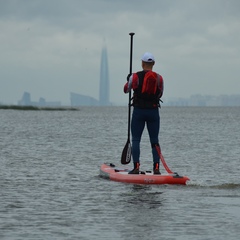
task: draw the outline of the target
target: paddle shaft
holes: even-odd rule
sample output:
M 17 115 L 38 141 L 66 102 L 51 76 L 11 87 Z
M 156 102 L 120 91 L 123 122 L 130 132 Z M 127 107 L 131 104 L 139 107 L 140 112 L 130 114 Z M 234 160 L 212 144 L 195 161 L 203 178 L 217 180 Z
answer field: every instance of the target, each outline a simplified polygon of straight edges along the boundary
M 130 34 L 129 32 L 130 38 L 130 66 L 129 73 L 131 76 L 132 72 L 132 64 L 133 48 L 133 37 L 135 33 L 131 32 Z M 130 88 L 129 95 L 128 110 L 128 140 L 130 140 L 130 128 L 131 112 L 131 90 Z
M 121 159 L 121 164 L 129 164 L 131 160 L 131 151 L 130 134 L 130 129 L 131 111 L 131 88 L 129 91 L 128 114 L 128 134 L 127 141 L 124 148 L 123 149 Z M 133 40 L 134 33 L 129 33 L 130 37 L 130 66 L 129 75 L 133 74 L 132 73 L 132 64 Z

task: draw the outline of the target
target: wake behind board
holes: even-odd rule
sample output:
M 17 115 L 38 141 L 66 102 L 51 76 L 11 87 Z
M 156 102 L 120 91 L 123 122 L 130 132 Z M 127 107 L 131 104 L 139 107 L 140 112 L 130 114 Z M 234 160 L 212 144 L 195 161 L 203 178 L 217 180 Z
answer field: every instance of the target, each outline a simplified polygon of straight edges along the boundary
M 101 165 L 100 170 L 100 175 L 101 177 L 109 179 L 113 181 L 128 183 L 139 184 L 179 184 L 186 185 L 186 181 L 191 180 L 186 176 L 179 176 L 177 173 L 169 174 L 154 175 L 151 171 L 142 172 L 142 171 L 138 174 L 129 174 L 127 173 L 131 170 L 124 168 L 120 168 L 111 163 L 105 163 Z

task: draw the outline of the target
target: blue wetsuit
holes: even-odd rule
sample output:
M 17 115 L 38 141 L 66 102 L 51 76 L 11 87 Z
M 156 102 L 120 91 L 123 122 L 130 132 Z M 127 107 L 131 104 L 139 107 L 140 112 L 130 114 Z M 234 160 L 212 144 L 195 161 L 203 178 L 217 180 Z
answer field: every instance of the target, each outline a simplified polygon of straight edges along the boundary
M 143 98 L 141 93 L 143 82 L 144 77 L 147 71 L 142 71 L 133 74 L 129 77 L 129 81 L 125 84 L 124 88 L 124 92 L 127 93 L 133 89 L 134 93 L 133 100 L 133 105 L 134 109 L 133 110 L 131 123 L 132 145 L 132 151 L 133 163 L 140 163 L 140 143 L 143 131 L 146 124 L 152 148 L 153 162 L 155 163 L 159 163 L 159 156 L 156 149 L 156 145 L 159 146 L 159 138 L 158 138 L 160 126 L 159 100 L 163 93 L 163 80 L 161 75 L 157 74 L 159 78 L 158 90 L 157 91 L 155 100 L 147 100 Z

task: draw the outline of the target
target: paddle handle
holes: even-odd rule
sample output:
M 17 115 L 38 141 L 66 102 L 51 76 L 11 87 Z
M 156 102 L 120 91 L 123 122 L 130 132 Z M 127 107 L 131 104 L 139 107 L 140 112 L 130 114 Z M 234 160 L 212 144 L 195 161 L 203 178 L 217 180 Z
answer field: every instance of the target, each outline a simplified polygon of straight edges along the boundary
M 130 34 L 129 32 L 130 38 L 130 68 L 129 73 L 132 74 L 132 64 L 133 50 L 133 36 L 136 34 L 132 32 Z

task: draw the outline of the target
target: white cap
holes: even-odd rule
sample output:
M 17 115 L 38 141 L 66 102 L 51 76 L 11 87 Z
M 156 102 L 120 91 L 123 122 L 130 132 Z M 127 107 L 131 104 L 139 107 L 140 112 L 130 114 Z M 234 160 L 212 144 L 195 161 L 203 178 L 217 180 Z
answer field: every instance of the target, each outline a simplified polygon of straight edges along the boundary
M 154 57 L 151 53 L 147 52 L 142 56 L 141 60 L 145 62 L 155 62 L 155 58 Z

